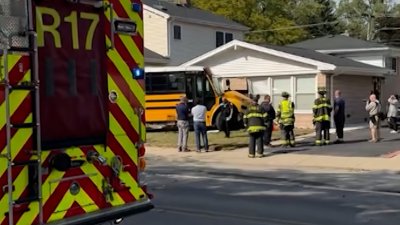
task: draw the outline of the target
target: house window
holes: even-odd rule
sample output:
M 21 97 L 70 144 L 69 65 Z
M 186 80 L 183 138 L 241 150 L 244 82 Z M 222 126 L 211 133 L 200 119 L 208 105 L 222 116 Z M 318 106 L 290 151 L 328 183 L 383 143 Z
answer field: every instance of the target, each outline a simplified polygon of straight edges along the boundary
M 295 97 L 296 105 L 296 109 L 301 110 L 310 110 L 312 107 L 314 102 L 315 96 L 315 77 L 313 76 L 309 76 L 305 77 L 297 77 L 296 80 L 296 93 Z
M 233 34 L 231 33 L 225 33 L 225 43 L 227 43 L 233 40 Z
M 179 40 L 181 40 L 181 26 L 176 25 L 175 24 L 173 28 L 174 34 L 174 39 Z
M 216 34 L 216 47 L 222 46 L 224 43 L 224 33 L 219 31 L 217 31 Z
M 272 78 L 272 102 L 274 107 L 277 108 L 279 104 L 282 99 L 281 94 L 285 91 L 291 94 L 291 81 L 290 77 L 285 77 L 281 78 Z
M 385 60 L 385 68 L 391 69 L 395 71 L 397 71 L 397 58 L 395 57 L 386 57 Z

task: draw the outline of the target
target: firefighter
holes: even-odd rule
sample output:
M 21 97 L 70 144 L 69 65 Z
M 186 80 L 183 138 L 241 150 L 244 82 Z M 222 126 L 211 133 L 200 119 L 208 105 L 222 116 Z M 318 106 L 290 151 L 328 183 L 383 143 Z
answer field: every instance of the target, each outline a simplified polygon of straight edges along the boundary
M 295 117 L 294 112 L 294 108 L 295 106 L 293 102 L 289 100 L 290 96 L 288 92 L 282 92 L 282 95 L 283 99 L 279 104 L 276 111 L 276 117 L 280 127 L 282 138 L 282 147 L 293 147 L 295 146 L 294 127 Z
M 316 146 L 320 146 L 323 144 L 330 144 L 330 136 L 329 132 L 330 126 L 330 115 L 332 110 L 332 106 L 331 105 L 330 100 L 325 97 L 326 93 L 326 92 L 325 88 L 319 88 L 318 90 L 319 98 L 317 98 L 314 102 L 313 111 L 314 119 L 313 117 L 313 122 L 315 126 L 316 132 L 316 137 L 315 144 Z M 322 132 L 324 135 L 324 143 L 322 140 Z
M 249 153 L 248 157 L 251 158 L 257 157 L 262 159 L 264 150 L 263 138 L 266 127 L 266 123 L 268 122 L 268 115 L 258 103 L 257 104 L 258 100 L 257 96 L 251 96 L 252 102 L 251 104 L 245 113 L 244 118 L 244 123 L 247 130 L 249 134 Z M 257 146 L 257 152 L 255 156 L 255 154 L 256 144 Z

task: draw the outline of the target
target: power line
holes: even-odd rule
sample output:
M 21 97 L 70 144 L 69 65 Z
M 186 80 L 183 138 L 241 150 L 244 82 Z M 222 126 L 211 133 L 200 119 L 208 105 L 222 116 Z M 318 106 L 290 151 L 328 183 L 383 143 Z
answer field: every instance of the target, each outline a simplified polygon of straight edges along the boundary
M 260 33 L 274 31 L 286 30 L 295 29 L 311 27 L 319 26 L 324 25 L 330 25 L 339 23 L 339 21 L 334 21 L 330 22 L 324 22 L 312 24 L 301 25 L 285 27 L 277 28 L 273 29 L 259 30 L 249 31 L 246 33 Z

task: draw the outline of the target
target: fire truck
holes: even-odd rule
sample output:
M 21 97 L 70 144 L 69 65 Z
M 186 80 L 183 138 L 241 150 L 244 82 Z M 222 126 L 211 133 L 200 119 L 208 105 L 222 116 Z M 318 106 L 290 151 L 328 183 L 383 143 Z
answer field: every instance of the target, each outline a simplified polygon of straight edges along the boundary
M 149 210 L 153 207 L 146 185 L 144 171 L 146 167 L 144 142 L 146 136 L 144 107 L 145 95 L 143 44 L 143 6 L 140 0 L 0 0 L 0 185 L 0 225 L 56 224 L 97 224 L 112 221 L 119 222 L 121 218 Z

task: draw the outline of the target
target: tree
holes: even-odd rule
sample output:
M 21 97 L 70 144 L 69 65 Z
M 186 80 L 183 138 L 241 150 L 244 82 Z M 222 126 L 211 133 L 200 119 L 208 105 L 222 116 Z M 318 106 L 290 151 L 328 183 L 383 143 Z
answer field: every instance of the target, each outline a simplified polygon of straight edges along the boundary
M 343 31 L 343 27 L 340 23 L 335 13 L 335 2 L 331 0 L 292 0 L 290 10 L 292 17 L 298 25 L 305 25 L 318 24 L 320 25 L 311 26 L 304 29 L 308 32 L 307 38 L 314 38 L 329 35 L 339 34 Z
M 372 40 L 375 34 L 376 18 L 380 17 L 384 15 L 390 10 L 389 5 L 385 4 L 385 1 L 379 0 L 341 0 L 339 4 L 338 11 L 337 13 L 339 18 L 345 21 L 346 30 L 350 36 L 368 40 Z
M 246 41 L 258 43 L 285 44 L 294 42 L 305 37 L 307 33 L 302 29 L 274 30 L 284 27 L 296 26 L 296 24 L 290 17 L 287 12 L 287 6 L 290 0 L 282 0 L 278 1 L 274 0 L 220 0 L 216 1 L 204 0 L 193 0 L 192 3 L 195 7 L 210 11 L 247 26 L 250 28 L 250 32 L 246 34 Z

